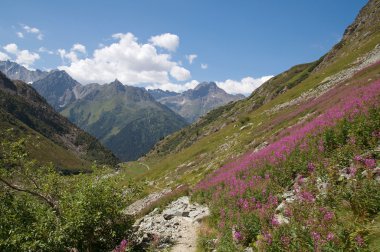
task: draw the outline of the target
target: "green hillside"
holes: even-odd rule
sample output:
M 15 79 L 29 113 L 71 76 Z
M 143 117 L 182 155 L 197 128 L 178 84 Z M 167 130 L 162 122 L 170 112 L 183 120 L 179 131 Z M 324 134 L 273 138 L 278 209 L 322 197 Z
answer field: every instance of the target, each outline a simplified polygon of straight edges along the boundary
M 117 160 L 111 152 L 106 149 L 93 137 L 78 128 L 63 117 L 56 113 L 36 91 L 28 85 L 20 81 L 11 81 L 0 72 L 0 101 L 1 105 L 0 110 L 1 121 L 0 125 L 3 133 L 10 129 L 15 140 L 20 137 L 27 137 L 31 145 L 29 150 L 31 157 L 36 159 L 43 163 L 48 162 L 52 162 L 58 167 L 62 169 L 81 169 L 88 168 L 91 162 L 95 161 L 105 164 L 116 164 Z
M 117 81 L 106 85 L 98 85 L 83 98 L 76 101 L 68 105 L 61 113 L 63 115 L 80 127 L 96 137 L 107 147 L 113 151 L 121 160 L 134 160 L 148 152 L 155 143 L 167 135 L 183 127 L 187 124 L 185 120 L 163 105 L 155 101 L 151 95 L 143 89 L 129 86 L 125 86 L 121 83 Z

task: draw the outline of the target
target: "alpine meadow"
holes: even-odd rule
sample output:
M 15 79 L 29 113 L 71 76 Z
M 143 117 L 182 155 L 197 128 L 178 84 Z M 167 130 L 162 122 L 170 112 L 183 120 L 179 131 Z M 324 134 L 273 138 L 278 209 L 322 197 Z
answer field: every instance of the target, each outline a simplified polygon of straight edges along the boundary
M 59 251 L 76 252 L 109 251 L 118 252 L 147 251 L 198 252 L 311 251 L 380 251 L 380 0 L 337 1 L 197 1 L 78 1 L 68 0 L 59 2 L 6 0 L 2 5 L 4 12 L 0 20 L 0 251 Z

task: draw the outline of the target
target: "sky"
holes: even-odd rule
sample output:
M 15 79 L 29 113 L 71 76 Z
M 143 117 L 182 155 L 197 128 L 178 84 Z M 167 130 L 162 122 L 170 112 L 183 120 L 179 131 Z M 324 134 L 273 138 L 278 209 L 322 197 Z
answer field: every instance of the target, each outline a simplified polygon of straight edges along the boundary
M 314 61 L 323 55 L 340 40 L 346 27 L 352 22 L 359 11 L 365 4 L 365 0 L 265 0 L 132 0 L 115 0 L 111 1 L 85 0 L 48 1 L 38 0 L 2 0 L 0 20 L 0 60 L 10 59 L 30 69 L 40 69 L 44 70 L 59 69 L 67 71 L 71 76 L 83 84 L 96 82 L 101 84 L 110 82 L 117 78 L 125 84 L 150 88 L 158 88 L 180 92 L 193 87 L 203 81 L 214 81 L 227 92 L 248 94 L 272 76 L 280 73 L 297 64 Z

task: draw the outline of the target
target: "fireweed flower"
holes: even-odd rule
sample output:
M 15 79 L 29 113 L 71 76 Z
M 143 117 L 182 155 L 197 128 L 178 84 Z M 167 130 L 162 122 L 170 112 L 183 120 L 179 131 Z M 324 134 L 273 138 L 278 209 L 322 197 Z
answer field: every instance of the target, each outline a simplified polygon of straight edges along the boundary
M 240 241 L 243 240 L 243 237 L 241 233 L 242 232 L 236 231 L 235 230 L 233 236 L 236 241 Z
M 308 163 L 308 171 L 311 173 L 315 171 L 316 167 L 313 163 L 309 162 L 311 163 Z
M 265 241 L 270 245 L 272 244 L 272 235 L 268 232 L 264 232 L 263 235 Z
M 322 218 L 326 221 L 329 221 L 333 219 L 334 215 L 334 213 L 330 211 L 328 211 L 324 214 L 324 218 Z
M 357 169 L 356 167 L 349 167 L 347 170 L 347 174 L 351 176 L 352 177 L 356 175 Z
M 355 237 L 355 240 L 358 246 L 361 247 L 364 245 L 364 238 L 363 240 L 362 236 L 358 235 Z
M 334 238 L 335 237 L 333 233 L 331 232 L 330 231 L 327 235 L 327 239 L 328 241 L 332 241 Z
M 300 195 L 301 199 L 307 202 L 311 203 L 315 201 L 315 197 L 314 196 L 311 192 L 306 191 L 302 191 Z
M 287 247 L 288 245 L 289 247 L 290 241 L 290 237 L 286 236 L 282 236 L 281 239 L 282 244 Z
M 365 159 L 364 162 L 365 166 L 372 169 L 372 168 L 376 168 L 376 160 L 371 158 L 369 159 Z
M 280 224 L 278 220 L 274 215 L 271 220 L 271 223 L 273 227 L 278 227 Z
M 358 155 L 354 157 L 354 160 L 357 161 L 362 162 L 364 160 L 363 157 L 362 157 L 359 155 Z

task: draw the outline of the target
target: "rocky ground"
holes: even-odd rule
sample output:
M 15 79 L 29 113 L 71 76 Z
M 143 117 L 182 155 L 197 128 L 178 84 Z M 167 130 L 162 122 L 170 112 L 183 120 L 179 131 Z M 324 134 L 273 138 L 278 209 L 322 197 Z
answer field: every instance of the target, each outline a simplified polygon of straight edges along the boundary
M 157 208 L 147 215 L 136 221 L 134 226 L 141 243 L 154 244 L 158 250 L 162 250 L 170 248 L 171 251 L 178 252 L 190 252 L 196 250 L 196 241 L 197 231 L 199 227 L 199 221 L 203 218 L 209 215 L 209 211 L 208 207 L 194 203 L 190 203 L 189 197 L 185 196 L 179 198 L 171 203 L 161 212 Z

